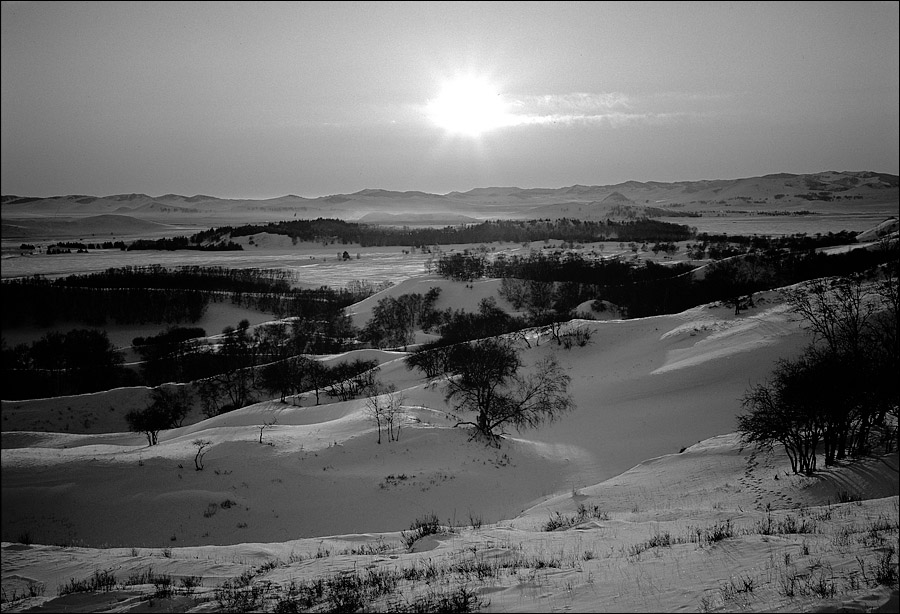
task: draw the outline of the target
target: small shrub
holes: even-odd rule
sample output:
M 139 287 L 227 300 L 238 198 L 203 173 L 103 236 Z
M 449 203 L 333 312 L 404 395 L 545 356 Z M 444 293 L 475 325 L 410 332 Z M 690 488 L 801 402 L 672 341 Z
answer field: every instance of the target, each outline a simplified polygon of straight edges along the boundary
M 393 549 L 393 546 L 382 541 L 376 544 L 363 544 L 359 546 L 352 547 L 341 552 L 338 554 L 357 555 L 374 555 L 383 554 Z
M 12 593 L 8 594 L 5 588 L 0 593 L 0 603 L 7 604 L 31 598 L 39 597 L 44 595 L 45 587 L 43 583 L 37 582 L 29 582 L 27 588 L 20 595 L 14 588 Z
M 824 569 L 819 569 L 817 574 L 812 572 L 805 580 L 802 590 L 803 596 L 811 594 L 823 599 L 827 599 L 834 598 L 836 591 L 836 587 L 833 581 L 830 581 L 826 578 Z
M 159 599 L 168 598 L 174 596 L 174 586 L 172 576 L 164 574 L 154 577 L 152 580 L 155 590 L 154 596 Z
M 198 576 L 189 576 L 181 578 L 181 589 L 185 595 L 191 595 L 197 587 L 201 586 L 202 582 L 202 578 Z
M 116 586 L 116 575 L 110 570 L 95 570 L 92 576 L 83 580 L 77 581 L 73 578 L 66 584 L 59 587 L 57 593 L 60 596 L 81 592 L 109 592 Z
M 488 605 L 475 590 L 464 585 L 448 591 L 440 592 L 433 589 L 426 594 L 417 598 L 405 608 L 397 610 L 399 611 L 430 613 L 441 613 L 445 612 L 464 613 L 477 612 Z
M 249 612 L 262 611 L 270 587 L 269 583 L 256 584 L 249 586 L 239 586 L 230 582 L 226 582 L 215 590 L 215 599 L 218 603 L 221 610 L 228 612 Z
M 668 547 L 672 545 L 672 539 L 670 533 L 667 531 L 662 533 L 658 532 L 650 538 L 647 543 L 650 548 L 659 547 Z
M 481 528 L 483 524 L 483 519 L 481 515 L 476 515 L 471 512 L 469 514 L 469 524 L 472 528 L 476 530 Z
M 351 575 L 339 575 L 332 578 L 327 582 L 327 588 L 326 597 L 332 612 L 355 612 L 361 610 L 365 603 L 365 596 L 363 582 L 361 578 L 357 575 Z
M 559 511 L 555 512 L 555 516 L 551 515 L 547 522 L 542 527 L 542 531 L 549 532 L 559 529 L 566 529 L 591 519 L 605 520 L 609 520 L 609 514 L 601 509 L 598 505 L 585 506 L 584 504 L 579 504 L 576 515 L 572 516 L 563 516 Z
M 798 520 L 795 516 L 788 514 L 784 519 L 776 523 L 776 533 L 781 534 L 798 534 L 815 533 L 817 529 L 816 522 L 805 519 Z
M 778 593 L 782 596 L 792 599 L 795 598 L 799 577 L 796 571 L 793 567 L 783 569 L 779 574 L 778 581 Z
M 585 328 L 579 328 L 577 330 L 565 333 L 560 337 L 560 341 L 565 350 L 570 350 L 575 346 L 580 347 L 585 347 L 590 343 L 593 335 L 593 331 Z
M 548 520 L 542 527 L 542 530 L 546 532 L 551 532 L 561 528 L 564 529 L 571 527 L 574 523 L 574 517 L 563 516 L 559 511 L 555 512 L 555 516 L 551 515 Z
M 437 534 L 441 533 L 441 527 L 437 516 L 433 513 L 421 519 L 415 520 L 410 527 L 410 531 L 401 532 L 401 538 L 408 550 L 418 540 L 428 535 Z
M 734 536 L 734 528 L 730 519 L 723 522 L 718 522 L 710 527 L 702 528 L 695 528 L 694 531 L 698 543 L 709 545 L 722 540 L 730 538 Z
M 125 586 L 131 586 L 148 584 L 152 583 L 153 576 L 152 567 L 142 572 L 135 571 L 130 574 L 123 584 Z
M 898 567 L 893 561 L 894 555 L 897 549 L 892 545 L 883 551 L 877 561 L 874 572 L 874 579 L 878 584 L 886 586 L 894 586 L 898 584 Z
M 577 511 L 578 516 L 582 519 L 588 519 L 609 520 L 609 514 L 601 509 L 598 505 L 595 504 L 588 507 L 583 504 L 579 504 Z
M 257 568 L 257 574 L 263 574 L 274 569 L 278 567 L 282 563 L 277 559 L 269 559 Z

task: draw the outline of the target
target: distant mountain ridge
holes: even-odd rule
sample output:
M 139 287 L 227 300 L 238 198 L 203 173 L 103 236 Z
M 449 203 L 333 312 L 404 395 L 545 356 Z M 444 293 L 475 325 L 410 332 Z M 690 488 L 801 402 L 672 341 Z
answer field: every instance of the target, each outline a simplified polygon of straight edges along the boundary
M 4 218 L 77 218 L 107 214 L 126 215 L 164 223 L 172 221 L 203 223 L 211 219 L 229 223 L 262 222 L 296 218 L 335 217 L 347 220 L 378 219 L 398 220 L 409 219 L 469 218 L 478 219 L 496 218 L 575 217 L 586 219 L 681 216 L 695 214 L 724 206 L 782 209 L 814 209 L 831 202 L 884 203 L 898 200 L 899 176 L 868 171 L 828 171 L 814 174 L 777 173 L 758 177 L 671 182 L 629 181 L 612 185 L 575 185 L 557 188 L 482 187 L 436 195 L 420 191 L 397 191 L 369 188 L 358 191 L 310 198 L 292 194 L 268 199 L 229 199 L 200 194 L 186 196 L 169 193 L 159 196 L 135 193 L 104 196 L 78 195 L 43 197 L 4 195 L 0 199 L 0 212 Z
M 87 237 L 95 238 L 98 242 L 102 240 L 109 240 L 110 236 L 118 237 L 129 234 L 164 233 L 173 231 L 170 226 L 128 215 L 110 214 L 78 218 L 34 218 L 22 220 L 3 220 L 0 226 L 3 238 L 8 239 Z

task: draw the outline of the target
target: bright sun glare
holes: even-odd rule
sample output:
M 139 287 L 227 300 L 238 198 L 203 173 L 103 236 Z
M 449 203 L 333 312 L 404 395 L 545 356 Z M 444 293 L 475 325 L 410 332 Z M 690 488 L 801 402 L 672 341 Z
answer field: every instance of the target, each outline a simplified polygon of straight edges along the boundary
M 508 121 L 507 105 L 503 102 L 497 89 L 484 79 L 472 77 L 463 77 L 445 82 L 438 96 L 428 104 L 428 115 L 434 123 L 449 133 L 472 137 L 477 137 L 490 130 L 506 125 Z

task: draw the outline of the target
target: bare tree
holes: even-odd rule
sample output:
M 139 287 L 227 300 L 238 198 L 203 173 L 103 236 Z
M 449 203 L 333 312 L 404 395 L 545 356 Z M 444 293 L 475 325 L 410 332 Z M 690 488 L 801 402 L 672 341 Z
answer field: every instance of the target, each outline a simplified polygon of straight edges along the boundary
M 222 393 L 221 386 L 218 381 L 212 378 L 208 378 L 198 382 L 198 391 L 201 402 L 203 414 L 208 418 L 213 418 L 221 413 L 222 403 Z
M 332 381 L 331 369 L 323 363 L 317 360 L 309 360 L 305 374 L 307 390 L 314 390 L 317 407 L 320 403 L 320 393 Z
M 210 440 L 198 439 L 192 440 L 192 444 L 198 448 L 194 458 L 195 466 L 195 470 L 199 471 L 203 470 L 203 458 L 206 453 L 212 444 Z
M 552 422 L 575 407 L 568 390 L 570 379 L 552 355 L 537 363 L 528 375 L 520 375 L 519 370 L 522 365 L 517 351 L 509 341 L 490 338 L 468 344 L 457 345 L 445 389 L 447 401 L 453 403 L 458 416 L 457 426 L 469 425 L 475 428 L 474 436 L 482 436 L 493 443 L 501 436 L 505 427 L 512 426 L 519 430 L 538 427 L 542 424 Z M 475 412 L 475 420 L 466 420 L 461 417 L 464 412 Z
M 259 440 L 259 444 L 263 443 L 263 433 L 265 429 L 274 426 L 277 422 L 277 418 L 273 418 L 270 420 L 265 422 L 261 425 L 256 426 L 260 430 Z
M 829 365 L 817 362 L 821 355 L 809 352 L 796 360 L 779 360 L 770 380 L 765 383 L 753 386 L 742 398 L 744 413 L 738 416 L 738 430 L 744 442 L 754 444 L 763 449 L 770 449 L 776 444 L 782 445 L 789 459 L 794 473 L 810 474 L 815 473 L 817 448 L 826 436 L 828 427 L 821 406 L 824 396 L 821 384 L 820 369 Z
M 375 381 L 375 375 L 380 369 L 376 360 L 365 360 L 358 358 L 351 362 L 342 362 L 335 365 L 329 371 L 329 382 L 327 386 L 327 391 L 330 396 L 338 398 L 342 401 L 350 400 L 371 389 Z
M 821 386 L 827 388 L 837 381 L 846 381 L 846 393 L 830 397 L 842 399 L 842 403 L 823 412 L 828 423 L 826 442 L 826 465 L 850 455 L 865 453 L 870 448 L 869 439 L 874 429 L 885 426 L 885 416 L 897 407 L 896 284 L 896 263 L 888 265 L 885 279 L 877 284 L 861 275 L 819 279 L 784 292 L 792 310 L 805 320 L 818 345 L 807 351 L 821 355 L 819 362 L 826 361 L 838 365 L 834 370 L 838 375 L 822 377 Z
M 404 363 L 409 370 L 418 369 L 423 372 L 426 377 L 431 378 L 442 376 L 446 373 L 449 367 L 449 360 L 452 352 L 452 348 L 448 346 L 432 345 L 428 345 L 410 354 L 404 359 Z
M 811 281 L 798 288 L 785 290 L 784 294 L 793 311 L 805 320 L 817 340 L 823 341 L 831 353 L 835 355 L 845 354 L 855 355 L 861 350 L 866 328 L 879 307 L 876 288 L 859 276 L 830 279 L 824 278 Z
M 151 404 L 142 410 L 133 410 L 127 413 L 125 417 L 131 431 L 145 433 L 150 446 L 158 444 L 158 433 L 163 430 L 180 427 L 191 407 L 192 401 L 192 396 L 189 390 L 183 386 L 176 389 L 166 388 L 156 388 L 151 390 Z
M 376 384 L 366 401 L 366 414 L 376 423 L 378 435 L 377 444 L 381 443 L 382 428 L 387 431 L 389 441 L 399 441 L 403 417 L 406 411 L 403 407 L 404 397 L 402 392 L 398 392 L 393 384 L 386 387 Z
M 859 276 L 815 280 L 784 292 L 792 310 L 804 319 L 814 335 L 814 342 L 795 360 L 779 360 L 769 382 L 752 387 L 743 399 L 744 414 L 738 417 L 738 428 L 745 441 L 765 446 L 781 443 L 790 459 L 793 471 L 812 474 L 816 469 L 816 453 L 824 452 L 826 467 L 849 456 L 867 453 L 871 447 L 871 435 L 881 428 L 883 441 L 890 438 L 889 449 L 897 436 L 885 416 L 897 407 L 896 290 L 891 271 L 881 285 L 874 284 Z

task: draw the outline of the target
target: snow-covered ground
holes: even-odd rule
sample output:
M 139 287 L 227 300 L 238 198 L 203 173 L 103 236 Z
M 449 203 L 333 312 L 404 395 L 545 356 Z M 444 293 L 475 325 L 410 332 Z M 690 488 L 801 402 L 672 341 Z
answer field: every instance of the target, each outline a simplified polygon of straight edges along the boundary
M 487 611 L 795 611 L 842 607 L 850 611 L 896 606 L 896 593 L 872 580 L 879 562 L 898 537 L 898 453 L 826 470 L 812 478 L 791 475 L 786 457 L 743 446 L 733 433 L 743 391 L 766 377 L 775 359 L 795 355 L 810 339 L 773 292 L 757 297 L 756 307 L 735 317 L 729 307 L 702 306 L 674 315 L 622 321 L 575 320 L 567 326 L 591 330 L 591 344 L 566 351 L 546 336 L 521 347 L 526 366 L 553 353 L 568 372 L 577 409 L 551 426 L 509 435 L 498 448 L 487 447 L 453 425 L 441 386 L 404 367 L 402 352 L 378 352 L 379 380 L 402 391 L 407 415 L 399 440 L 376 443 L 375 425 L 365 415 L 365 399 L 316 405 L 308 396 L 286 404 L 267 401 L 160 435 L 159 445 L 148 448 L 140 433 L 66 434 L 4 431 L 2 444 L 3 532 L 2 586 L 5 598 L 43 591 L 43 595 L 3 605 L 3 611 L 18 611 L 56 597 L 58 586 L 108 570 L 121 582 L 145 572 L 203 578 L 193 597 L 157 599 L 152 603 L 180 611 L 228 609 L 214 588 L 245 574 L 258 584 L 270 581 L 267 608 L 272 611 L 290 584 L 373 570 L 403 572 L 395 594 L 375 603 L 378 610 L 427 592 L 463 586 L 481 598 Z M 474 309 L 481 297 L 497 292 L 491 281 L 469 286 L 420 276 L 387 292 L 424 291 L 439 283 L 442 304 Z M 90 610 L 127 611 L 155 587 L 147 583 L 112 593 L 71 595 L 46 606 L 55 612 L 67 603 Z M 411 524 L 433 513 L 444 528 L 406 547 Z M 804 533 L 761 531 L 768 518 L 783 528 L 788 517 L 808 523 Z M 193 467 L 197 438 L 212 442 L 200 472 Z M 377 296 L 350 309 L 363 319 Z M 432 569 L 428 582 L 409 570 Z M 842 494 L 862 501 L 838 503 Z M 550 520 L 562 526 L 546 532 Z

